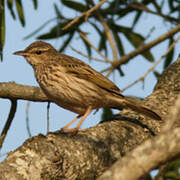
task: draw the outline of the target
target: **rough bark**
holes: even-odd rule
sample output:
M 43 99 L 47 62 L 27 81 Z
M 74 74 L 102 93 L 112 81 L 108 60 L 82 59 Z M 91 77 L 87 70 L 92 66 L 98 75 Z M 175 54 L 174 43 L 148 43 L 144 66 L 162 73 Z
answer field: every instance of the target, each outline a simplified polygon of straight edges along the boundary
M 171 108 L 171 113 L 167 116 L 165 125 L 162 129 L 162 132 L 157 136 L 148 140 L 147 140 L 141 145 L 134 149 L 121 159 L 114 163 L 111 168 L 104 173 L 103 174 L 98 180 L 118 180 L 123 179 L 134 180 L 142 178 L 145 175 L 152 169 L 167 163 L 167 162 L 180 157 L 180 127 L 176 127 L 176 122 L 180 122 L 180 94 L 176 103 L 175 107 Z
M 0 179 L 67 179 L 71 180 L 76 179 L 94 179 L 99 176 L 110 167 L 119 159 L 126 156 L 128 152 L 134 149 L 149 138 L 154 138 L 154 135 L 158 136 L 165 122 L 165 121 L 172 120 L 166 118 L 169 112 L 170 107 L 173 107 L 180 91 L 180 58 L 164 72 L 157 84 L 153 93 L 148 97 L 142 103 L 159 114 L 163 119 L 160 121 L 154 120 L 129 110 L 123 110 L 118 117 L 116 116 L 114 120 L 102 123 L 92 128 L 86 130 L 75 135 L 71 134 L 64 134 L 60 132 L 56 132 L 50 133 L 46 136 L 40 135 L 29 139 L 20 147 L 14 151 L 12 151 L 4 161 L 0 165 Z M 180 120 L 175 121 L 175 126 L 177 130 L 180 125 Z M 154 163 L 152 168 L 155 166 Z

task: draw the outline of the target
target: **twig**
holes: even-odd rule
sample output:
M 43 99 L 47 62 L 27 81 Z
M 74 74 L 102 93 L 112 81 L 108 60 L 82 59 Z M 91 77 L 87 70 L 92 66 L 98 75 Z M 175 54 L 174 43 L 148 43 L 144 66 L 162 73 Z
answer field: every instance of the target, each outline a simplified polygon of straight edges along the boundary
M 85 22 L 86 20 L 87 22 L 88 18 L 92 12 L 96 10 L 103 4 L 108 0 L 103 0 L 101 1 L 92 8 L 91 9 L 87 11 L 85 18 Z
M 26 110 L 26 127 L 28 134 L 29 137 L 33 136 L 32 135 L 30 130 L 29 119 L 29 113 L 30 101 L 27 101 Z
M 107 63 L 107 62 L 112 63 L 108 61 L 110 60 L 105 60 L 96 58 L 94 57 L 88 56 L 80 51 L 76 49 L 71 46 L 71 49 L 82 56 L 87 58 L 92 59 L 96 61 Z
M 17 100 L 15 99 L 11 99 L 11 108 L 9 113 L 8 118 L 1 134 L 0 139 L 0 149 L 1 149 L 6 136 L 11 124 L 15 114 L 17 107 Z
M 107 57 L 102 54 L 94 45 L 90 42 L 84 33 L 80 32 L 79 31 L 80 36 L 94 49 L 97 53 L 107 61 L 111 62 L 111 61 L 107 59 Z
M 85 16 L 85 20 L 86 22 L 88 18 L 92 12 L 96 10 L 103 4 L 108 0 L 103 0 L 101 1 L 93 7 L 87 11 L 81 14 L 81 15 L 74 19 L 64 27 L 63 26 L 62 30 L 66 30 L 67 29 L 77 22 L 84 16 Z
M 132 58 L 138 55 L 139 54 L 141 54 L 149 49 L 163 41 L 172 36 L 178 32 L 180 31 L 180 24 L 178 25 L 177 26 L 166 33 L 162 35 L 156 39 L 146 44 L 144 44 L 135 50 L 128 54 L 120 58 L 117 62 L 113 62 L 113 66 L 107 68 L 101 71 L 104 72 L 108 71 L 112 68 L 115 69 L 119 66 L 126 63 Z
M 137 4 L 132 4 L 130 3 L 126 5 L 137 10 L 144 11 L 152 14 L 157 15 L 161 17 L 167 19 L 165 20 L 171 21 L 169 22 L 175 21 L 176 23 L 179 22 L 179 19 L 165 15 L 157 12 L 155 12 L 151 10 L 147 7 L 141 3 L 138 2 Z
M 110 69 L 106 76 L 107 77 L 109 77 L 113 71 L 113 69 Z
M 122 89 L 122 92 L 126 90 L 136 84 L 137 82 L 142 81 L 144 82 L 145 79 L 149 73 L 153 71 L 158 64 L 162 61 L 164 57 L 168 55 L 170 51 L 174 48 L 175 44 L 180 40 L 180 36 L 177 36 L 179 37 L 175 40 L 173 42 L 163 56 L 161 56 L 161 58 L 152 65 L 154 66 L 151 66 L 145 74 L 141 77 L 136 80 L 132 83 L 130 84 L 126 87 Z
M 108 25 L 100 13 L 98 11 L 98 16 L 104 28 L 107 38 L 108 39 L 112 50 L 113 56 L 113 60 L 115 61 L 119 60 L 118 59 L 117 53 L 118 55 L 116 45 L 112 34 Z
M 47 107 L 47 134 L 49 132 L 50 128 L 50 124 L 49 121 L 50 123 L 49 118 L 49 114 L 50 106 L 50 102 L 48 102 Z

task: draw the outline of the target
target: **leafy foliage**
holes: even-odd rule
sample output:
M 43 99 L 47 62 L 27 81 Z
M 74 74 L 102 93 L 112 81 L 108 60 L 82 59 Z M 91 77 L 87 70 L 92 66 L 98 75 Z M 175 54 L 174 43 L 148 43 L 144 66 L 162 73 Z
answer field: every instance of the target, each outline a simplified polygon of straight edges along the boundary
M 139 33 L 134 31 L 134 27 L 138 24 L 144 11 L 150 10 L 149 12 L 157 15 L 163 18 L 167 21 L 171 23 L 177 23 L 178 16 L 180 12 L 178 10 L 179 4 L 177 0 L 168 1 L 168 7 L 170 13 L 162 14 L 164 6 L 163 1 L 157 2 L 158 1 L 143 0 L 138 2 L 128 1 L 122 0 L 124 1 L 109 1 L 106 5 L 101 7 L 98 11 L 101 14 L 108 24 L 109 27 L 113 34 L 114 39 L 116 44 L 119 56 L 125 56 L 125 48 L 122 42 L 122 37 L 125 36 L 127 40 L 131 43 L 134 48 L 137 48 L 142 45 L 146 39 L 144 36 Z M 108 44 L 106 35 L 104 31 L 100 26 L 100 20 L 97 15 L 97 12 L 92 13 L 87 22 L 85 22 L 83 17 L 75 24 L 72 27 L 65 31 L 61 29 L 73 19 L 68 18 L 63 15 L 58 8 L 58 4 L 54 4 L 54 8 L 56 13 L 56 17 L 46 22 L 29 35 L 25 37 L 26 39 L 30 37 L 35 36 L 37 32 L 39 32 L 51 22 L 58 19 L 59 22 L 48 32 L 41 35 L 36 38 L 45 40 L 57 38 L 67 36 L 66 41 L 60 46 L 60 51 L 64 51 L 68 46 L 74 38 L 78 32 L 82 30 L 81 26 L 89 23 L 95 30 L 98 33 L 99 37 L 98 47 L 99 51 L 104 51 L 105 55 L 108 55 Z M 25 26 L 25 21 L 23 5 L 21 0 L 7 0 L 7 6 L 13 19 L 18 18 L 22 26 Z M 82 2 L 79 2 L 71 0 L 61 0 L 62 5 L 73 10 L 75 12 L 81 13 L 86 11 L 94 5 L 91 1 L 86 0 Z M 0 35 L 1 51 L 2 52 L 5 36 L 5 24 L 3 19 L 4 15 L 4 9 L 1 13 L 1 31 Z M 134 19 L 131 27 L 122 26 L 119 23 L 121 19 L 127 16 L 132 15 L 134 12 Z M 153 62 L 154 58 L 152 53 L 148 50 L 142 54 L 147 61 Z M 84 44 L 88 54 L 90 57 L 93 49 L 88 45 L 86 41 L 81 38 Z M 173 50 L 166 59 L 164 67 L 165 67 L 170 63 L 174 53 Z M 38 0 L 32 0 L 33 5 L 36 10 L 38 6 Z M 177 13 L 177 19 L 171 16 L 171 13 Z M 151 5 L 155 10 L 148 9 L 148 5 Z M 1 1 L 1 8 L 5 6 L 2 0 Z M 16 6 L 17 14 L 14 11 L 13 6 Z

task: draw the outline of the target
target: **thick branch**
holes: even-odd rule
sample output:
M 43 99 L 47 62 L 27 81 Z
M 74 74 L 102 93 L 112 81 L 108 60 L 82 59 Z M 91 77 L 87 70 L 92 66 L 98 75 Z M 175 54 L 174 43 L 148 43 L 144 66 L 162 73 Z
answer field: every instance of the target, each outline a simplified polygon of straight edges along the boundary
M 130 153 L 116 163 L 97 180 L 118 180 L 122 179 L 135 180 L 139 179 L 145 175 L 152 169 L 175 158 L 176 158 L 180 157 L 180 128 L 177 128 L 170 131 L 164 133 L 158 136 L 154 139 L 151 139 L 147 141 L 142 145 L 138 147 Z
M 123 158 L 119 160 L 107 171 L 97 180 L 116 180 L 123 179 L 134 180 L 139 179 L 149 172 L 152 169 L 161 165 L 162 164 L 166 163 L 172 159 L 180 157 L 180 127 L 174 129 L 173 126 L 177 121 L 180 122 L 180 95 L 176 103 L 175 107 L 172 108 L 170 113 L 166 120 L 166 128 L 163 128 L 163 133 L 162 133 L 158 136 L 156 138 L 150 139 L 135 149 Z
M 9 82 L 7 83 L 0 83 L 0 96 L 1 98 L 12 99 L 17 99 L 33 101 L 43 102 L 48 101 L 48 99 L 47 97 L 42 91 L 39 87 L 33 86 L 28 86 L 17 84 L 14 82 Z

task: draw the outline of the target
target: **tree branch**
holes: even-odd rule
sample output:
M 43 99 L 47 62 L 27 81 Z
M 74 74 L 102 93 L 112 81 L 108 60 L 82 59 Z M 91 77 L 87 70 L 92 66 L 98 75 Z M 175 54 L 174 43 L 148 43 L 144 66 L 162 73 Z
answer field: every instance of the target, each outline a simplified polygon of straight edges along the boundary
M 153 11 L 146 6 L 144 4 L 137 1 L 136 2 L 137 4 L 128 3 L 127 6 L 137 10 L 144 11 L 152 14 L 157 15 L 163 18 L 168 21 L 173 22 L 179 23 L 179 19 L 177 18 L 172 17 L 158 12 Z
M 180 157 L 180 127 L 176 128 L 172 128 L 176 121 L 180 122 L 180 94 L 176 103 L 175 107 L 171 108 L 171 112 L 166 119 L 166 128 L 163 128 L 162 133 L 158 136 L 154 138 L 150 139 L 146 141 L 140 146 L 139 146 L 131 152 L 129 153 L 123 158 L 119 160 L 107 171 L 97 180 L 117 180 L 122 179 L 135 180 L 139 179 L 145 175 L 151 170 L 154 168 L 159 166 L 172 160 L 172 159 Z
M 165 55 L 162 55 L 160 59 L 155 62 L 148 70 L 145 74 L 136 80 L 132 83 L 130 84 L 126 87 L 122 89 L 122 92 L 126 90 L 134 85 L 140 81 L 144 82 L 145 79 L 149 73 L 153 71 L 156 67 L 164 58 L 165 57 L 169 54 L 180 39 L 180 36 L 178 36 L 177 39 L 175 39 L 171 45 L 170 45 L 168 49 L 164 54 Z
M 4 127 L 1 134 L 0 139 L 0 149 L 1 149 L 6 136 L 11 124 L 16 112 L 17 106 L 17 100 L 13 100 L 15 99 L 11 100 L 11 108 L 9 113 L 8 118 Z
M 135 50 L 128 54 L 120 58 L 118 61 L 114 62 L 113 61 L 113 65 L 103 70 L 102 72 L 105 72 L 113 69 L 113 70 L 117 68 L 119 66 L 126 63 L 132 58 L 133 58 L 138 55 L 142 53 L 156 45 L 172 36 L 180 31 L 180 24 L 178 25 L 177 26 L 166 33 L 160 36 L 156 39 L 146 44 L 144 44 Z
M 147 140 L 147 141 L 140 146 L 135 149 L 117 162 L 107 171 L 97 180 L 118 180 L 122 179 L 135 180 L 142 178 L 145 175 L 152 169 L 175 158 L 176 158 L 180 157 L 180 128 L 176 128 L 164 133 L 160 135 L 155 138 Z
M 63 26 L 62 30 L 66 30 L 81 19 L 84 15 L 85 17 L 86 22 L 87 20 L 90 15 L 91 13 L 92 15 L 92 12 L 96 10 L 103 4 L 108 0 L 102 0 L 93 7 L 87 11 L 81 14 L 81 15 L 74 19 L 64 27 Z
M 28 86 L 17 84 L 14 82 L 9 82 L 7 83 L 3 82 L 5 83 L 0 83 L 0 96 L 1 98 L 10 99 L 17 99 L 33 101 L 37 102 L 47 102 L 48 100 L 47 96 L 45 95 L 39 87 L 33 86 Z

